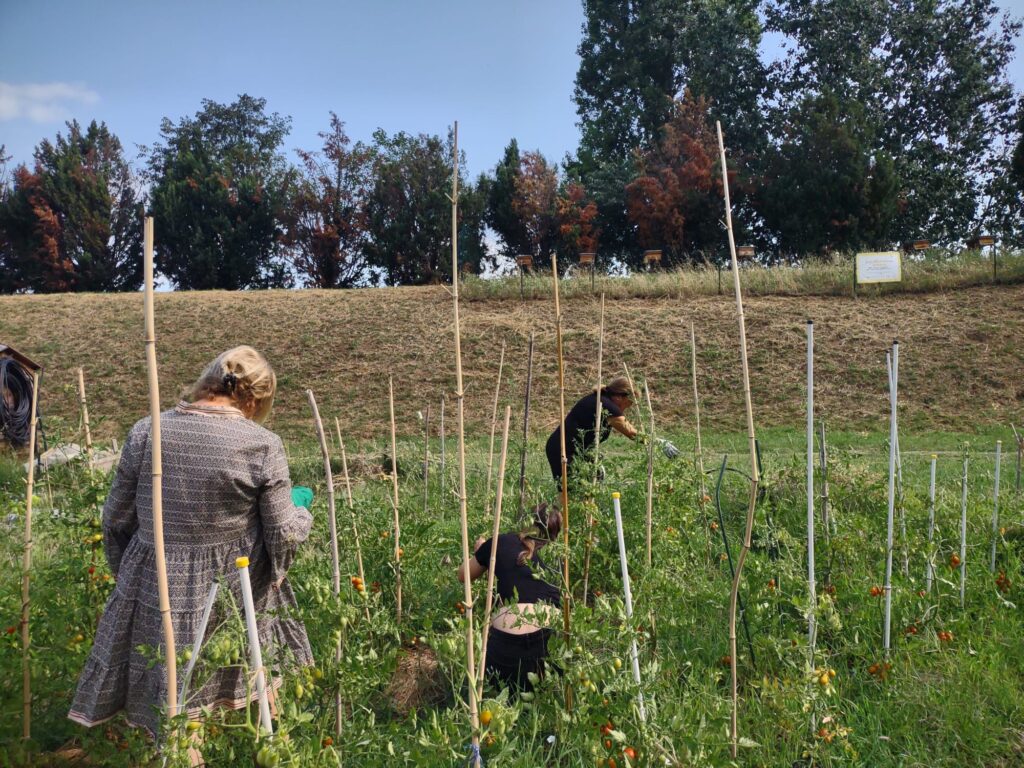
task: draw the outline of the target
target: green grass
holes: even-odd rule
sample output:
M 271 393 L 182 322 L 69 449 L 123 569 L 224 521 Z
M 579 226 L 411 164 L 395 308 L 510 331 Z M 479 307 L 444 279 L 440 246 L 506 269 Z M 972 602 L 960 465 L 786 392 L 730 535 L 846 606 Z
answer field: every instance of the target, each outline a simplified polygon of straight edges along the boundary
M 959 459 L 942 456 L 936 538 L 938 577 L 934 593 L 921 599 L 926 548 L 926 457 L 916 451 L 959 450 L 962 434 L 902 435 L 910 575 L 900 575 L 900 543 L 895 554 L 892 670 L 884 681 L 868 672 L 881 659 L 881 601 L 868 594 L 883 578 L 887 452 L 884 433 L 837 433 L 831 436 L 830 490 L 837 530 L 830 543 L 818 538 L 819 634 L 815 668 L 836 670 L 832 685 L 823 688 L 807 666 L 804 465 L 800 429 L 762 431 L 766 483 L 743 582 L 756 662 L 739 635 L 740 731 L 746 741 L 738 764 L 762 766 L 1013 766 L 1024 760 L 1024 692 L 1021 552 L 1014 533 L 1024 520 L 1024 497 L 1012 494 L 1012 461 L 1003 465 L 1002 520 L 1011 529 L 1000 548 L 1000 562 L 1014 583 L 1009 593 L 999 595 L 986 568 L 991 500 L 991 432 L 973 436 L 966 610 L 960 610 L 958 575 L 945 562 L 959 546 Z M 655 462 L 654 568 L 643 564 L 646 455 L 619 437 L 604 445 L 608 480 L 595 496 L 597 527 L 591 585 L 603 594 L 590 608 L 575 602 L 571 643 L 554 638 L 551 652 L 575 688 L 575 709 L 565 712 L 560 682 L 549 680 L 529 703 L 486 693 L 485 707 L 494 714 L 483 756 L 489 766 L 592 766 L 609 756 L 597 726 L 612 720 L 618 766 L 626 743 L 639 750 L 641 765 L 661 765 L 659 750 L 677 757 L 682 765 L 728 766 L 727 600 L 730 577 L 719 537 L 697 505 L 696 481 L 689 456 Z M 448 439 L 446 477 L 438 477 L 438 441 L 432 443 L 430 508 L 424 515 L 419 440 L 405 440 L 399 445 L 405 620 L 394 625 L 388 480 L 370 475 L 358 477 L 354 490 L 368 582 L 380 582 L 381 592 L 360 597 L 345 583 L 340 603 L 331 598 L 325 499 L 320 459 L 311 440 L 289 442 L 294 480 L 316 488 L 315 529 L 290 573 L 323 679 L 288 672 L 283 693 L 281 765 L 334 766 L 336 748 L 345 764 L 372 766 L 456 765 L 464 762 L 470 731 L 460 667 L 464 651 L 464 620 L 453 607 L 462 595 L 453 573 L 460 552 L 454 439 Z M 87 655 L 96 616 L 110 588 L 93 544 L 87 542 L 107 485 L 75 469 L 56 471 L 40 482 L 33 581 L 34 713 L 36 748 L 45 754 L 74 737 L 99 765 L 154 765 L 151 748 L 115 721 L 112 729 L 84 730 L 63 719 L 79 672 Z M 20 727 L 20 658 L 18 637 L 3 630 L 16 621 L 20 603 L 20 521 L 0 541 L 0 715 L 0 753 L 17 765 Z M 404 641 L 416 636 L 436 650 L 449 704 L 403 718 L 392 711 L 386 692 Z M 628 670 L 628 642 L 634 631 L 624 621 L 609 491 L 621 490 L 634 596 L 649 723 L 640 724 Z M 210 714 L 201 727 L 212 764 L 245 764 L 258 751 L 240 715 Z M 468 445 L 470 537 L 485 533 L 486 438 L 476 436 Z M 723 521 L 733 547 L 740 537 L 746 488 L 743 477 L 729 472 L 722 488 Z M 707 434 L 706 464 L 715 467 L 726 450 L 737 469 L 747 465 L 743 435 Z M 539 444 L 530 443 L 528 504 L 554 495 Z M 570 506 L 573 547 L 571 570 L 577 585 L 582 569 L 583 504 L 577 496 Z M 504 516 L 515 516 L 519 446 L 511 442 Z M 341 496 L 338 510 L 344 574 L 354 567 L 348 513 Z M 340 685 L 349 713 L 342 736 L 333 737 L 333 686 Z M 8 479 L 0 489 L 4 514 L 19 514 L 20 479 Z M 353 456 L 378 457 L 385 443 L 367 440 L 349 447 Z M 211 644 L 214 654 L 241 640 L 239 633 Z M 332 662 L 337 632 L 343 640 L 343 661 Z M 836 588 L 834 599 L 823 595 L 825 570 Z M 688 452 L 692 437 L 680 433 L 675 442 Z M 953 642 L 940 642 L 939 631 L 952 631 Z M 363 619 L 362 602 L 368 602 L 373 620 Z M 99 579 L 86 573 L 95 560 Z

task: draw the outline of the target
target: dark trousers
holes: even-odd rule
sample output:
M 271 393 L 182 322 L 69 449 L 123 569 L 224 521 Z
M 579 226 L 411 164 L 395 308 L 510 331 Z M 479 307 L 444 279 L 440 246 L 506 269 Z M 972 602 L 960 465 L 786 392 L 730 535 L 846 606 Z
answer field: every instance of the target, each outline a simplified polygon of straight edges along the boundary
M 553 631 L 547 628 L 525 634 L 514 634 L 502 631 L 492 627 L 488 636 L 486 673 L 493 683 L 500 687 L 516 690 L 531 691 L 533 686 L 528 677 L 529 671 L 542 676 L 544 668 L 544 660 L 548 655 L 547 642 Z

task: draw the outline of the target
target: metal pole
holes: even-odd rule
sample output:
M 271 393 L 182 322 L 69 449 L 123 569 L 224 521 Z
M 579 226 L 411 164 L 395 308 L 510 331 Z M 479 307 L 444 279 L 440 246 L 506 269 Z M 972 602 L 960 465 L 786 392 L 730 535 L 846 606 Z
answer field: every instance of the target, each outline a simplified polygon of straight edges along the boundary
M 899 348 L 898 341 L 894 340 L 891 355 L 890 398 L 889 474 L 888 489 L 886 566 L 884 590 L 885 594 L 885 602 L 883 632 L 883 652 L 888 657 L 890 646 L 891 616 L 891 597 L 892 559 L 893 553 L 896 461 L 897 409 L 898 375 L 898 358 Z
M 612 496 L 619 551 L 621 573 L 623 582 L 627 624 L 631 626 L 633 611 L 632 595 L 628 570 L 628 564 L 625 546 L 619 492 L 614 492 Z M 641 682 L 637 646 L 635 634 L 631 632 L 631 644 L 630 648 L 631 660 L 634 682 L 639 687 Z M 646 722 L 646 713 L 643 695 L 642 691 L 638 691 L 638 705 L 641 721 Z
M 934 538 L 935 518 L 936 474 L 937 455 L 932 453 L 930 464 L 929 499 L 927 560 L 926 575 L 926 593 L 931 592 L 935 569 L 933 543 Z
M 814 547 L 815 543 L 814 506 L 814 349 L 814 328 L 812 320 L 808 320 L 806 328 L 807 338 L 807 407 L 806 430 L 807 528 L 808 605 L 808 628 L 809 660 L 810 668 L 814 667 L 816 635 L 816 612 L 817 604 L 816 595 Z
M 966 539 L 967 505 L 968 489 L 967 485 L 968 477 L 968 456 L 965 454 L 963 462 L 961 512 L 960 535 L 960 607 L 963 608 L 965 604 L 966 570 Z
M 990 555 L 990 572 L 995 574 L 997 544 L 999 536 L 999 500 L 1002 441 L 998 440 L 996 444 L 995 470 L 993 498 L 992 537 Z

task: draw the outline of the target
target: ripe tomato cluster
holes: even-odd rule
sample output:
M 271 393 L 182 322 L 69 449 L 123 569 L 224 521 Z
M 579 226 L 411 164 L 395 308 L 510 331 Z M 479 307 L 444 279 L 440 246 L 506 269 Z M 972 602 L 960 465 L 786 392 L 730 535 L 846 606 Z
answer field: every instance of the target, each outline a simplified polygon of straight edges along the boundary
M 877 662 L 868 667 L 869 674 L 881 681 L 887 679 L 888 675 L 892 668 L 892 664 L 889 662 Z
M 365 591 L 363 580 L 357 576 L 353 576 L 351 579 L 352 586 L 357 592 L 362 593 Z
M 953 641 L 954 637 L 952 631 L 942 630 L 937 633 L 937 636 L 940 642 L 948 643 Z
M 873 585 L 870 589 L 869 593 L 871 597 L 879 597 L 884 594 L 884 590 L 881 586 Z
M 995 580 L 997 588 L 1001 593 L 1008 593 L 1012 587 L 1012 582 L 1006 575 L 1005 571 L 1000 571 Z
M 959 555 L 955 553 L 950 555 L 949 561 L 949 565 L 951 569 L 957 568 L 961 563 L 961 559 Z

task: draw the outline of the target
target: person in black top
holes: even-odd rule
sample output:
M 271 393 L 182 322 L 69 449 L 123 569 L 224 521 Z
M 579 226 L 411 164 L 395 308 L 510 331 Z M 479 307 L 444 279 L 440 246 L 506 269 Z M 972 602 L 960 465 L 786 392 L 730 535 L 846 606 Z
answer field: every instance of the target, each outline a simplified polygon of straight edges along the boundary
M 558 537 L 561 527 L 561 514 L 556 510 L 548 511 L 547 504 L 540 504 L 534 511 L 534 523 L 525 531 L 500 534 L 496 539 L 477 539 L 474 555 L 458 570 L 458 580 L 463 583 L 467 573 L 472 581 L 487 573 L 494 554 L 494 575 L 500 602 L 493 615 L 487 643 L 486 673 L 495 684 L 517 690 L 532 690 L 529 673 L 543 674 L 543 661 L 548 656 L 547 641 L 558 621 L 561 596 L 559 588 L 545 580 L 545 571 L 549 570 L 539 557 L 538 550 Z M 558 579 L 558 573 L 551 570 L 551 578 Z
M 598 391 L 592 392 L 578 401 L 565 418 L 567 468 L 571 476 L 575 458 L 591 449 L 594 444 L 597 431 L 597 397 L 600 396 L 602 407 L 600 441 L 607 440 L 612 429 L 634 440 L 639 432 L 625 417 L 625 412 L 633 403 L 633 394 L 627 378 L 618 376 Z M 546 454 L 555 482 L 561 485 L 561 425 L 547 439 Z

